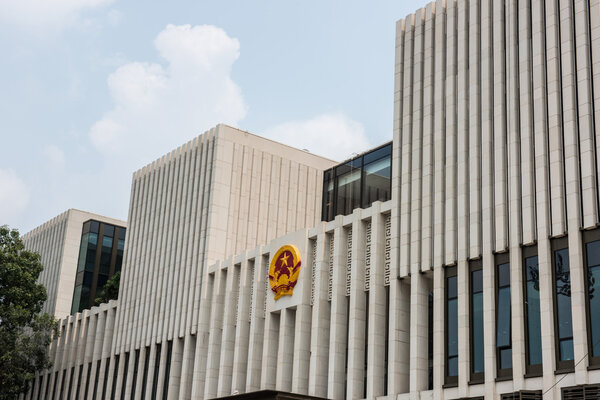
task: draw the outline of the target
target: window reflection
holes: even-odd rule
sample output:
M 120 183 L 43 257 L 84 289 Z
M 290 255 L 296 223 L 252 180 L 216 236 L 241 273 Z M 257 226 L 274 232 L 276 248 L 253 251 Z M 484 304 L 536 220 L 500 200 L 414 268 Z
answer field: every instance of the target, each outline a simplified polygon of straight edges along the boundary
M 524 263 L 526 283 L 525 290 L 526 304 L 526 325 L 528 350 L 527 357 L 529 366 L 542 365 L 541 329 L 540 314 L 539 276 L 538 259 L 537 255 L 525 258 Z
M 572 324 L 571 301 L 571 293 L 569 259 L 568 249 L 565 248 L 554 251 L 554 262 L 555 292 L 556 316 L 557 332 L 559 348 L 559 361 L 573 361 L 573 343 Z
M 591 361 L 590 364 L 596 365 L 600 364 L 600 239 L 592 242 L 586 243 L 587 279 L 588 283 L 587 287 L 588 311 L 587 309 L 589 332 L 589 348 Z
M 121 269 L 124 247 L 126 228 L 91 220 L 83 224 L 78 263 L 71 312 L 74 314 L 92 306 L 109 278 L 117 271 Z M 116 257 L 112 257 L 116 252 Z
M 360 207 L 367 208 L 375 201 L 388 201 L 391 197 L 391 154 L 392 144 L 389 143 L 324 172 L 323 185 L 322 214 L 322 221 L 332 221 L 336 215 L 348 215 L 355 209 Z
M 497 274 L 496 281 L 497 288 L 496 295 L 496 337 L 497 359 L 498 377 L 511 375 L 512 363 L 511 330 L 510 267 L 509 262 L 496 261 L 500 262 L 495 269 Z M 508 255 L 504 254 L 497 257 L 508 260 Z
M 446 270 L 446 383 L 456 383 L 458 375 L 458 323 L 457 284 L 456 267 L 448 267 Z
M 471 379 L 483 379 L 484 365 L 484 332 L 483 309 L 483 281 L 482 276 L 481 261 L 478 260 L 471 263 L 470 283 L 471 295 L 471 375 Z

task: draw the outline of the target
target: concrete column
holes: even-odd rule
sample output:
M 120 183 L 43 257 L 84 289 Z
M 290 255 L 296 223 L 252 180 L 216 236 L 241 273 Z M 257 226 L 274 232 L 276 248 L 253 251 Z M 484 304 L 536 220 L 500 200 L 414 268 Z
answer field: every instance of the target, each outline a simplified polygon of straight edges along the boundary
M 148 374 L 146 387 L 142 387 L 144 394 L 144 398 L 150 399 L 152 395 L 152 390 L 154 383 L 154 372 L 157 365 L 156 354 L 157 346 L 154 342 L 150 346 L 150 354 L 148 362 Z
M 204 398 L 216 397 L 218 393 L 219 365 L 220 361 L 220 353 L 222 337 L 223 319 L 227 275 L 227 270 L 220 269 L 216 278 L 215 284 L 218 289 L 212 299 L 212 305 L 210 323 L 207 362 Z
M 294 354 L 294 347 L 296 314 L 296 310 L 288 308 L 281 310 L 281 317 L 279 333 L 279 340 L 277 354 L 276 390 L 290 392 L 291 390 Z
M 293 393 L 308 394 L 310 376 L 309 371 L 310 362 L 311 322 L 312 314 L 310 305 L 302 304 L 297 306 L 296 312 L 295 329 L 294 333 L 295 337 L 294 342 L 294 348 L 292 384 L 291 390 Z
M 224 299 L 225 303 L 223 317 L 222 339 L 221 343 L 219 367 L 218 380 L 218 388 L 217 392 L 219 396 L 231 395 L 231 388 L 234 358 L 236 323 L 236 316 L 240 279 L 240 266 L 233 265 L 228 268 L 227 285 L 226 293 Z
M 365 223 L 360 219 L 361 209 L 355 209 L 353 215 L 354 222 L 352 226 L 352 242 L 351 253 L 352 251 L 350 286 L 350 296 L 348 300 L 350 303 L 350 308 L 348 334 L 348 363 L 346 399 L 357 399 L 364 398 L 365 356 L 365 347 L 367 336 L 365 331 L 367 319 L 366 308 L 365 279 Z
M 204 277 L 202 295 L 199 308 L 199 320 L 196 335 L 196 344 L 194 364 L 192 389 L 191 394 L 192 398 L 198 398 L 204 396 L 206 373 L 208 348 L 209 338 L 209 334 L 211 315 L 211 309 L 215 279 L 214 273 Z
M 267 315 L 265 321 L 265 330 L 263 350 L 262 369 L 260 389 L 276 389 L 277 362 L 278 360 L 277 354 L 279 349 L 279 344 L 280 316 L 279 312 L 272 312 Z
M 347 249 L 346 238 L 346 234 L 340 223 L 334 232 L 334 241 L 333 274 L 329 346 L 328 397 L 338 399 L 344 397 L 346 375 L 345 371 L 346 361 L 346 353 L 347 339 L 348 299 L 345 295 L 346 265 Z M 342 220 L 342 216 L 337 216 L 336 220 Z
M 183 348 L 183 344 L 184 340 L 174 336 L 173 341 L 171 360 L 169 379 L 168 390 L 168 400 L 175 400 L 179 398 L 181 374 L 182 370 Z
M 330 304 L 328 300 L 328 285 L 329 241 L 333 240 L 330 235 L 321 230 L 316 241 L 316 251 L 315 296 L 313 307 L 311 329 L 311 351 L 309 373 L 310 378 L 309 383 L 308 394 L 314 396 L 323 397 L 327 397 L 328 366 L 330 319 Z M 320 226 L 323 230 L 324 223 Z
M 428 318 L 429 313 L 428 304 L 429 282 L 423 273 L 418 273 L 411 276 L 410 315 L 410 389 L 411 393 L 423 391 L 428 389 L 428 378 L 429 374 L 428 359 L 428 327 L 429 323 Z
M 268 256 L 257 256 L 256 265 L 254 273 L 254 281 L 252 311 L 252 317 L 250 321 L 249 334 L 248 361 L 247 367 L 245 391 L 247 392 L 256 391 L 260 389 L 262 371 L 262 364 L 265 324 L 266 279 L 269 262 Z M 263 253 L 257 250 L 257 254 Z
M 377 244 L 384 241 L 384 218 L 379 212 L 379 207 L 380 203 L 376 203 L 376 207 L 373 211 L 371 222 L 369 266 L 370 270 L 370 277 L 368 325 L 367 378 L 367 398 L 375 398 L 384 394 L 386 345 L 385 341 L 386 319 L 386 288 L 384 285 L 384 255 L 381 251 L 382 246 Z
M 191 335 L 186 335 L 184 339 L 183 356 L 182 362 L 181 377 L 179 395 L 179 399 L 187 400 L 191 399 L 191 394 L 195 354 L 196 344 L 196 337 Z
M 389 311 L 389 330 L 388 353 L 388 379 L 387 377 L 388 394 L 397 394 L 409 392 L 409 375 L 410 365 L 409 361 L 410 351 L 410 284 L 402 280 L 396 279 L 392 279 L 389 288 L 389 300 L 390 304 Z
M 244 255 L 244 260 L 241 265 L 241 273 L 238 300 L 238 308 L 234 343 L 233 368 L 232 374 L 231 391 L 232 393 L 236 391 L 240 393 L 245 392 L 248 360 L 248 352 L 250 327 L 251 303 L 251 291 L 254 278 L 253 274 L 254 270 L 254 260 L 248 261 Z

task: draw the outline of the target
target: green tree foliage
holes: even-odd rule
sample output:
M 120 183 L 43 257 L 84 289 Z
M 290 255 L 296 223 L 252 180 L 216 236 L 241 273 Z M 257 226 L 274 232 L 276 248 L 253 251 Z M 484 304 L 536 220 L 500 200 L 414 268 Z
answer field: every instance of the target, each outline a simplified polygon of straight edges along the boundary
M 112 277 L 108 279 L 104 286 L 99 293 L 95 300 L 95 305 L 98 305 L 102 303 L 106 303 L 110 300 L 118 298 L 120 279 L 120 271 L 117 271 Z
M 52 315 L 39 313 L 47 297 L 45 287 L 36 282 L 43 268 L 39 254 L 26 250 L 17 230 L 12 230 L 5 226 L 0 226 L 0 400 L 17 398 L 19 394 L 27 391 L 36 371 L 45 369 L 51 366 L 48 354 L 48 347 L 52 340 L 58 336 L 58 323 Z

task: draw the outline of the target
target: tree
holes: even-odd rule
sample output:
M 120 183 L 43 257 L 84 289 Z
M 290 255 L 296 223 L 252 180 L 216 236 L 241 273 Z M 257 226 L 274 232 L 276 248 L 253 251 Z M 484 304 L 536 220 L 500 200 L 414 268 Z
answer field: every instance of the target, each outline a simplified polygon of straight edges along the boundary
M 58 336 L 58 323 L 52 315 L 40 313 L 43 304 L 47 297 L 45 287 L 36 282 L 43 268 L 39 254 L 26 250 L 17 230 L 12 230 L 5 226 L 0 226 L 0 400 L 17 398 L 20 393 L 26 392 L 37 371 L 51 367 L 48 352 L 48 347 L 52 340 Z
M 106 303 L 110 300 L 118 298 L 120 279 L 120 271 L 118 271 L 110 278 L 109 278 L 95 299 L 95 304 L 93 305 L 98 305 L 102 303 Z

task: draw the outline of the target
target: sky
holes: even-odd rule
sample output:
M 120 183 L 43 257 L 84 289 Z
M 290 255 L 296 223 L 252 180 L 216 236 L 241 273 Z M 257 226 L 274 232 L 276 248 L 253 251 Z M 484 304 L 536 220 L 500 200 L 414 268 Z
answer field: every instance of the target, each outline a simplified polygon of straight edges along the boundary
M 147 2 L 120 0 L 0 0 L 0 225 L 6 224 L 25 233 L 72 207 L 120 219 L 127 220 L 132 173 L 219 123 L 223 123 L 340 161 L 392 139 L 395 22 L 425 5 L 428 1 L 376 0 L 179 0 Z

